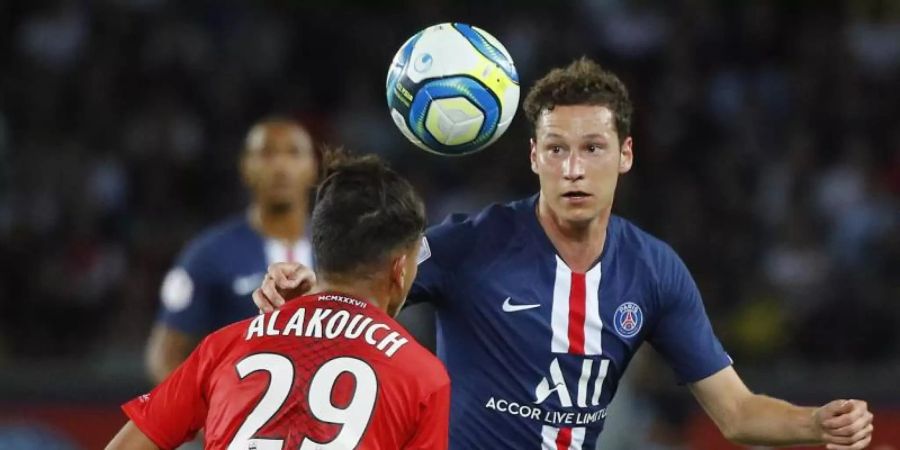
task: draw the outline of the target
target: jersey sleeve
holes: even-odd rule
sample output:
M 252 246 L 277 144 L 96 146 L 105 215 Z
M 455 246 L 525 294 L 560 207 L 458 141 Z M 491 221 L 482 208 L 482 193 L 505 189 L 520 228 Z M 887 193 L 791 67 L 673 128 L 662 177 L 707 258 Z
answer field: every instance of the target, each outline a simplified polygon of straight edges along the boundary
M 123 411 L 138 428 L 159 447 L 163 449 L 172 449 L 189 440 L 203 427 L 208 409 L 204 388 L 204 381 L 207 374 L 205 368 L 207 360 L 206 355 L 207 339 L 167 378 L 149 393 L 133 399 L 122 406 Z
M 434 240 L 429 240 L 427 233 L 422 242 L 422 250 L 420 250 L 420 254 L 418 266 L 418 271 L 407 297 L 406 305 L 410 306 L 425 303 L 437 303 L 441 296 L 443 281 L 443 272 L 430 250 L 431 242 Z
M 420 406 L 422 412 L 420 416 L 417 429 L 411 440 L 403 448 L 407 450 L 446 450 L 448 446 L 450 395 L 450 385 L 449 380 L 421 401 Z
M 407 305 L 424 303 L 440 304 L 447 296 L 447 281 L 453 268 L 458 264 L 468 248 L 472 245 L 470 236 L 471 222 L 467 215 L 450 215 L 442 224 L 429 228 L 423 241 L 419 256 L 418 273 L 407 298 Z
M 188 246 L 180 256 L 177 262 L 164 278 L 160 292 L 161 306 L 158 322 L 176 330 L 195 336 L 204 336 L 213 330 L 211 300 L 213 296 L 215 278 L 211 258 L 203 245 L 195 243 Z
M 660 273 L 660 284 L 659 288 L 661 316 L 649 340 L 653 346 L 666 360 L 674 370 L 680 383 L 689 383 L 701 380 L 732 364 L 732 361 L 715 335 L 697 287 L 684 262 L 669 248 Z

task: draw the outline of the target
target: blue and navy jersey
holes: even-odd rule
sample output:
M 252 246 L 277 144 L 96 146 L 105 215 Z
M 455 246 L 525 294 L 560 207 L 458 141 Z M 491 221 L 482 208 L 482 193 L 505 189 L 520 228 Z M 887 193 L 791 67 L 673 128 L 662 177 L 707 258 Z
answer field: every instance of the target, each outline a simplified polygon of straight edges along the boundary
M 251 298 L 251 293 L 261 284 L 269 263 L 293 260 L 312 267 L 312 250 L 307 238 L 290 244 L 274 239 L 267 239 L 252 228 L 246 218 L 242 217 L 226 221 L 204 232 L 185 247 L 174 266 L 165 277 L 160 294 L 162 306 L 159 314 L 158 321 L 173 329 L 198 337 L 202 337 L 221 327 L 256 315 L 258 311 Z
M 509 204 L 491 206 L 475 217 L 455 216 L 426 232 L 426 259 L 421 265 L 408 301 L 430 301 L 437 310 L 437 350 L 452 379 L 450 442 L 453 449 L 593 449 L 604 424 L 607 409 L 630 360 L 643 342 L 649 342 L 668 361 L 681 382 L 696 382 L 732 364 L 730 359 L 715 336 L 695 284 L 683 262 L 670 247 L 619 216 L 610 219 L 602 256 L 587 273 L 573 272 L 559 256 L 536 219 L 536 196 Z

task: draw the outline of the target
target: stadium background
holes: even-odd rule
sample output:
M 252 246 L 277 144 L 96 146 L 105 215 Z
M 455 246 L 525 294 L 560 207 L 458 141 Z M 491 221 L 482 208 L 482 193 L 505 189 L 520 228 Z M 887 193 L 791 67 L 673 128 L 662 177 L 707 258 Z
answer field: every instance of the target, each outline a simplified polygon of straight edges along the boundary
M 900 2 L 893 0 L 799 1 L 626 0 L 517 1 L 326 1 L 7 0 L 0 3 L 0 441 L 0 449 L 98 449 L 124 421 L 115 405 L 147 388 L 142 363 L 143 346 L 155 314 L 160 279 L 185 241 L 209 224 L 240 211 L 247 198 L 239 184 L 236 161 L 244 132 L 254 120 L 274 112 L 291 114 L 310 126 L 321 140 L 383 155 L 412 180 L 428 202 L 430 220 L 533 193 L 538 185 L 527 164 L 527 125 L 520 111 L 507 135 L 483 154 L 447 160 L 413 149 L 391 123 L 383 98 L 387 64 L 404 39 L 426 25 L 452 20 L 477 24 L 501 39 L 514 57 L 525 91 L 538 76 L 583 54 L 595 58 L 625 79 L 635 103 L 636 166 L 620 185 L 616 211 L 672 244 L 687 262 L 699 284 L 718 333 L 752 388 L 809 404 L 850 396 L 868 399 L 878 411 L 875 440 L 885 449 L 900 448 L 900 191 Z M 606 448 L 725 449 L 692 399 L 651 354 L 637 362 L 612 409 Z

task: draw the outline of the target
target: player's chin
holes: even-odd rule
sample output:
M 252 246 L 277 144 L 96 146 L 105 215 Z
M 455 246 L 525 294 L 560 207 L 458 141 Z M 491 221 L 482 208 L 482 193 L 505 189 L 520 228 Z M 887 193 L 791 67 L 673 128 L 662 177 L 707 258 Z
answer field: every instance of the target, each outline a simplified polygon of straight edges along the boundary
M 599 211 L 595 206 L 581 205 L 570 205 L 562 209 L 565 213 L 561 217 L 567 222 L 574 225 L 588 224 L 599 216 Z
M 586 211 L 590 213 L 597 210 L 597 197 L 592 195 L 570 196 L 564 195 L 560 197 L 559 202 L 561 209 L 571 214 L 581 214 Z

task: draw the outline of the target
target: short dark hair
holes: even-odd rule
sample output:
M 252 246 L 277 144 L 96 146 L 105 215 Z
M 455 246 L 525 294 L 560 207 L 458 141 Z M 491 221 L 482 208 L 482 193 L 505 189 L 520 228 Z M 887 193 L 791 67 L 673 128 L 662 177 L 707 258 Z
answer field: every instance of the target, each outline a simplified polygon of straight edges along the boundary
M 599 64 L 585 57 L 581 57 L 564 68 L 555 68 L 534 84 L 527 95 L 523 105 L 526 115 L 534 131 L 542 112 L 552 110 L 555 106 L 589 105 L 606 106 L 614 114 L 617 132 L 620 141 L 630 135 L 630 131 L 633 107 L 624 83 L 613 73 L 603 69 Z
M 324 275 L 341 275 L 364 276 L 364 269 L 385 260 L 395 250 L 415 243 L 422 235 L 425 225 L 425 208 L 421 199 L 407 180 L 388 167 L 376 155 L 351 156 L 341 150 L 325 150 L 326 172 L 317 192 L 315 205 L 312 216 L 312 241 L 317 269 Z

